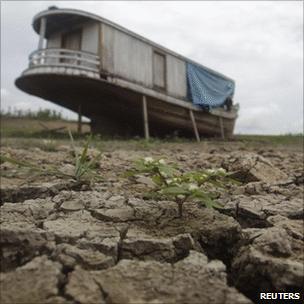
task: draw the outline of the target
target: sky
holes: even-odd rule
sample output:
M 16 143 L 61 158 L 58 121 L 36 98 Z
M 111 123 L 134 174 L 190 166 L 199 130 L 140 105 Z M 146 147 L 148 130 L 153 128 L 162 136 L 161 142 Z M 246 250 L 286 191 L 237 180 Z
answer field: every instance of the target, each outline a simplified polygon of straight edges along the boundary
M 38 37 L 31 27 L 33 15 L 53 5 L 62 8 L 71 8 L 84 10 L 102 16 L 176 52 L 224 74 L 234 79 L 236 83 L 234 102 L 240 104 L 240 110 L 236 125 L 236 133 L 247 134 L 282 134 L 303 132 L 303 1 L 157 1 L 5 1 L 1 0 L 1 111 L 10 108 L 37 110 L 47 108 L 61 111 L 64 116 L 72 119 L 76 118 L 76 114 L 45 100 L 24 93 L 15 87 L 14 81 L 28 65 L 28 55 L 38 47 Z

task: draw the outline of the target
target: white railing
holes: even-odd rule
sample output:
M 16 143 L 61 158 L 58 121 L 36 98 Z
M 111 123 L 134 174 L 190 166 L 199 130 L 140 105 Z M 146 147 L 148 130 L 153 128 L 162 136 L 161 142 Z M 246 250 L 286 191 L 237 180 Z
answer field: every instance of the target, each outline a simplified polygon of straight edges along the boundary
M 29 59 L 29 67 L 42 66 L 51 66 L 70 67 L 95 72 L 99 72 L 100 61 L 99 56 L 86 52 L 81 51 L 77 51 L 65 49 L 50 48 L 46 49 L 37 50 L 30 54 Z

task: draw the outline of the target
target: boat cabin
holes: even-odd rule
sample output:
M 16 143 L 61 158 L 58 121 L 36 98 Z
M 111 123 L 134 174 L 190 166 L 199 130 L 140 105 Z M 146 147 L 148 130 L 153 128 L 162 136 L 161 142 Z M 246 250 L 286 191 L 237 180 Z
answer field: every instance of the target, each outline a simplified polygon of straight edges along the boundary
M 169 133 L 174 131 L 194 134 L 198 140 L 202 136 L 232 136 L 237 110 L 235 106 L 225 108 L 225 102 L 233 98 L 235 84 L 232 79 L 180 55 L 97 15 L 73 9 L 60 9 L 52 7 L 34 16 L 33 27 L 39 36 L 37 49 L 29 57 L 29 66 L 16 81 L 17 87 L 30 94 L 41 97 L 79 113 L 79 122 L 82 114 L 91 119 L 92 131 L 120 135 L 143 135 L 147 138 L 151 135 Z

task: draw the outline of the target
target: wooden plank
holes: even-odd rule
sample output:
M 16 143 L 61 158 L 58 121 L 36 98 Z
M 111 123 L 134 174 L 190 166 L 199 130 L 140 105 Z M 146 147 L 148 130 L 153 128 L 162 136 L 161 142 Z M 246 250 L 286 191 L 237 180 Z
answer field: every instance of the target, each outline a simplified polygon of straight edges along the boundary
M 147 96 L 143 95 L 142 103 L 143 111 L 144 130 L 145 138 L 147 140 L 149 140 L 149 132 L 148 115 L 147 104 L 146 97 Z
M 78 109 L 78 119 L 77 130 L 78 134 L 81 134 L 82 132 L 82 113 L 81 104 L 79 104 Z
M 224 129 L 222 117 L 219 117 L 219 121 L 220 125 L 221 135 L 222 139 L 225 139 Z
M 166 87 L 166 59 L 165 55 L 160 53 L 156 51 L 154 51 L 153 54 L 153 85 L 160 88 L 165 89 Z
M 43 130 L 42 131 L 46 132 L 50 132 L 57 133 L 55 132 L 60 131 L 66 129 L 66 126 L 64 126 L 53 128 L 49 128 L 48 126 L 41 122 L 38 123 L 43 127 Z
M 177 58 L 172 56 L 168 54 L 166 57 L 167 79 L 167 95 L 174 96 L 172 97 L 186 99 L 187 97 L 187 91 L 186 70 L 186 63 Z
M 200 138 L 197 127 L 194 116 L 192 110 L 189 110 L 190 116 L 192 123 L 194 132 L 197 142 L 200 142 Z
M 103 70 L 104 62 L 104 56 L 103 51 L 104 53 L 103 36 L 103 25 L 101 22 L 98 27 L 98 52 L 100 63 L 99 69 L 100 71 Z

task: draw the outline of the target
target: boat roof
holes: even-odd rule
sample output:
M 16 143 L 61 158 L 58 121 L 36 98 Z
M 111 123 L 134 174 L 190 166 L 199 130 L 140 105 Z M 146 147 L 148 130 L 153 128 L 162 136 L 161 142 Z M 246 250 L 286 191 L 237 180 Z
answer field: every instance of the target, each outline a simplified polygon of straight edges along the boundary
M 48 19 L 46 31 L 46 39 L 53 33 L 59 30 L 63 27 L 67 25 L 71 26 L 72 25 L 77 24 L 88 21 L 93 20 L 106 24 L 118 30 L 142 41 L 164 52 L 174 56 L 182 60 L 196 65 L 201 67 L 207 71 L 217 76 L 221 77 L 234 83 L 234 80 L 226 76 L 203 65 L 192 60 L 173 51 L 150 40 L 123 27 L 105 18 L 99 16 L 95 14 L 86 12 L 81 10 L 66 8 L 49 7 L 50 8 L 39 13 L 34 16 L 32 25 L 36 33 L 40 34 L 39 33 L 41 18 L 46 16 Z

